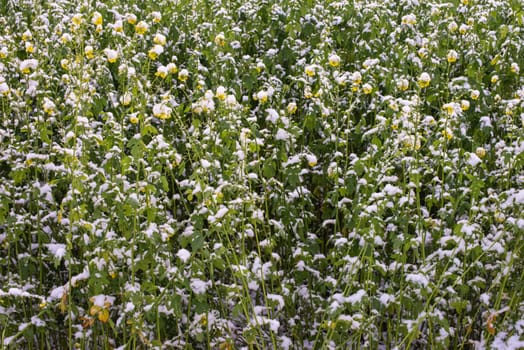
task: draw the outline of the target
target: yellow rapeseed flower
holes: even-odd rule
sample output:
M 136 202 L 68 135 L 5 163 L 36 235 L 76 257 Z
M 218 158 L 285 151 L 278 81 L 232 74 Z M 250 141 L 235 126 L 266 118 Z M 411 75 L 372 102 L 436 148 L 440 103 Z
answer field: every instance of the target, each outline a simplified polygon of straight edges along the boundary
M 425 88 L 429 86 L 431 81 L 431 77 L 428 73 L 424 72 L 423 72 L 419 77 L 417 82 L 420 88 Z
M 101 26 L 103 22 L 103 18 L 101 14 L 98 12 L 94 12 L 92 18 L 91 22 L 96 26 Z
M 135 28 L 135 32 L 140 35 L 143 35 L 148 31 L 149 27 L 147 23 L 143 21 L 141 21 L 137 23 Z

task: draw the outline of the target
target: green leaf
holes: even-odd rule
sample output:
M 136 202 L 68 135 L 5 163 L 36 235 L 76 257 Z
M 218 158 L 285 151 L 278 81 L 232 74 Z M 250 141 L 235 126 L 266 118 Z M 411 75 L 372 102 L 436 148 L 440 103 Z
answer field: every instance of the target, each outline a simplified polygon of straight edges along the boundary
M 274 161 L 270 159 L 269 159 L 264 162 L 263 169 L 262 169 L 264 177 L 269 178 L 271 178 L 275 176 L 276 172 L 276 165 Z

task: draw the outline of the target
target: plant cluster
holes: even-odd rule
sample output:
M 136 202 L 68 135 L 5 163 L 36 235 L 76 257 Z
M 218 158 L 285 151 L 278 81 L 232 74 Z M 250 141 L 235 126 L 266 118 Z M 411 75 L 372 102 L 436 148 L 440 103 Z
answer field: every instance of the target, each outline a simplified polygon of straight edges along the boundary
M 465 0 L 444 2 L 394 1 L 233 0 L 81 1 L 3 1 L 0 14 L 0 349 L 340 349 L 377 348 L 381 349 L 520 348 L 524 343 L 524 76 L 524 11 L 520 1 Z

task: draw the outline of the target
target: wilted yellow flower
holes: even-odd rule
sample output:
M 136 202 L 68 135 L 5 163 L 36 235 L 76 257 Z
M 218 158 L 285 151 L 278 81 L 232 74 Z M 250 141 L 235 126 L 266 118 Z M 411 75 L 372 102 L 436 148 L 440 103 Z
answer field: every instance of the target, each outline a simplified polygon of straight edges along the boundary
M 103 21 L 103 17 L 102 16 L 99 12 L 94 12 L 92 18 L 91 22 L 96 26 L 98 26 L 102 25 Z
M 420 88 L 424 88 L 428 87 L 431 81 L 431 77 L 428 73 L 424 72 L 419 76 L 418 80 L 418 84 Z
M 149 27 L 147 23 L 143 21 L 141 21 L 136 24 L 135 31 L 137 34 L 142 35 L 146 33 L 148 31 Z

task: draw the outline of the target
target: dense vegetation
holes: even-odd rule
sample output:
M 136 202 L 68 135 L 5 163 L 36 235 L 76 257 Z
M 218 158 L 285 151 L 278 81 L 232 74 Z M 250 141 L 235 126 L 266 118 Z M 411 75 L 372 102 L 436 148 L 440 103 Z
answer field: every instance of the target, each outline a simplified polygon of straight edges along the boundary
M 524 347 L 524 84 L 524 11 L 521 1 L 462 0 L 449 2 L 389 1 L 238 0 L 74 1 L 2 1 L 0 12 L 0 349 L 471 349 L 515 349 Z

